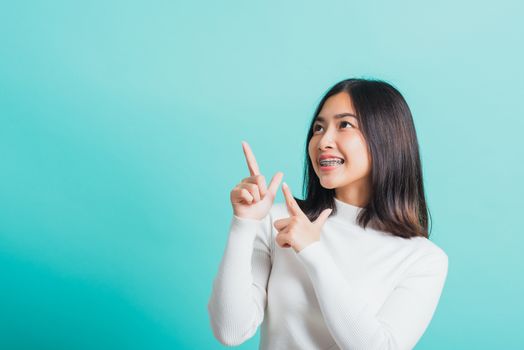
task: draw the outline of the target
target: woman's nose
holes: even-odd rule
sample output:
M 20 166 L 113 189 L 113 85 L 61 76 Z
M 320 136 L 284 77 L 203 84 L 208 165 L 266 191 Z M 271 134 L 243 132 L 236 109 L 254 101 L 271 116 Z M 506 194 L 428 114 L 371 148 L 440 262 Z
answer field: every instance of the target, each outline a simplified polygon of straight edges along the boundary
M 333 144 L 334 144 L 333 138 L 331 134 L 326 132 L 320 139 L 318 144 L 319 150 L 320 150 L 330 147 L 328 148 L 333 148 Z

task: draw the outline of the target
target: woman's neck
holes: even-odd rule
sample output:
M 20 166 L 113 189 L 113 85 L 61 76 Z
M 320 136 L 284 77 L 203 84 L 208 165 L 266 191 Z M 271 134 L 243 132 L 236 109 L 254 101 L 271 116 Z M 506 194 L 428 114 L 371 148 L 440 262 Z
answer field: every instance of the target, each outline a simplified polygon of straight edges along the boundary
M 343 202 L 354 206 L 363 208 L 367 205 L 370 199 L 370 189 L 371 187 L 368 179 L 365 178 L 350 184 L 344 187 L 338 188 L 335 189 L 335 197 L 339 200 Z

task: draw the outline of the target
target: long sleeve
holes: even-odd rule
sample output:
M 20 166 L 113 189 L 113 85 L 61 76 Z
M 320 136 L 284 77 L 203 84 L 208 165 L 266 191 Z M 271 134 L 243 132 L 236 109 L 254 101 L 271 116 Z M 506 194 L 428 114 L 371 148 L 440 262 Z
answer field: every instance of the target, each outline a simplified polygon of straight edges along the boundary
M 372 311 L 364 295 L 358 290 L 358 286 L 351 285 L 345 278 L 322 241 L 317 241 L 296 254 L 303 263 L 312 282 L 326 324 L 331 334 L 340 348 L 345 349 L 357 350 L 412 349 L 416 344 L 429 324 L 436 308 L 446 279 L 448 267 L 448 256 L 444 253 L 433 253 L 424 256 L 411 268 L 385 301 L 378 313 Z
M 238 345 L 252 337 L 263 320 L 265 307 L 267 302 L 267 283 L 271 269 L 271 246 L 269 238 L 271 231 L 270 215 L 268 214 L 263 220 L 257 220 L 240 218 L 233 215 L 226 247 L 216 276 L 213 282 L 212 293 L 208 305 L 211 327 L 216 338 L 224 345 Z

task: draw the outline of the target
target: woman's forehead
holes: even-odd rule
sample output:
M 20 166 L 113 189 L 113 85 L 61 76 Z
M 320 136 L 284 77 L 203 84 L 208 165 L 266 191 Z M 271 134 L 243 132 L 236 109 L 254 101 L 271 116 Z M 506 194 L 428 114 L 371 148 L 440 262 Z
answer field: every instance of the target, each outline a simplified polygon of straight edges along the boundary
M 340 118 L 341 115 L 350 116 L 358 119 L 354 110 L 350 96 L 346 93 L 341 92 L 328 98 L 325 102 L 316 118 L 317 120 L 322 121 L 333 118 Z

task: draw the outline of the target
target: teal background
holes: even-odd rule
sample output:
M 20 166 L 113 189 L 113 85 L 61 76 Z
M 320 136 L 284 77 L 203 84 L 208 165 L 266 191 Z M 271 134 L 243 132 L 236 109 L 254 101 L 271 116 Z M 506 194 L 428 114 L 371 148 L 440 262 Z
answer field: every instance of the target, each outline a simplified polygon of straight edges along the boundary
M 522 203 L 524 170 L 523 162 L 524 34 L 522 1 L 487 2 L 446 0 L 437 2 L 339 1 L 306 2 L 184 1 L 2 1 L 0 9 L 0 349 L 224 349 L 213 337 L 206 310 L 211 285 L 224 249 L 231 215 L 228 191 L 247 174 L 240 141 L 249 141 L 267 178 L 279 170 L 299 198 L 306 127 L 321 96 L 335 82 L 350 77 L 381 78 L 395 85 L 405 96 L 413 112 L 420 143 L 428 199 L 433 219 L 432 240 L 449 253 L 449 276 L 436 315 L 416 349 L 515 349 L 523 347 L 522 318 L 524 303 Z M 258 335 L 238 348 L 257 349 Z

